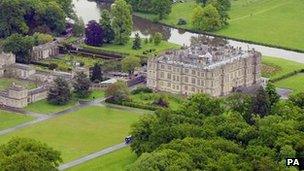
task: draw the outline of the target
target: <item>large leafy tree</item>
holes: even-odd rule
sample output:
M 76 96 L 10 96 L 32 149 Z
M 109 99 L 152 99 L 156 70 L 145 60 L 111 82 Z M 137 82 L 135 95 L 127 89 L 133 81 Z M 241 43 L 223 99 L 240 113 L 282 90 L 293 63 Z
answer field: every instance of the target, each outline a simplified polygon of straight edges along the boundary
M 60 77 L 59 77 L 54 80 L 54 84 L 50 89 L 48 93 L 48 95 L 47 99 L 49 103 L 57 105 L 64 105 L 68 103 L 71 99 L 72 96 L 69 84 L 68 83 L 64 78 Z
M 194 9 L 194 12 L 192 18 L 192 22 L 193 26 L 196 30 L 203 31 L 211 31 L 218 30 L 221 26 L 221 24 L 220 15 L 218 11 L 213 5 L 209 4 L 203 8 L 199 6 Z
M 5 39 L 5 40 L 3 44 L 3 50 L 6 52 L 11 52 L 15 54 L 16 56 L 16 61 L 22 63 L 29 63 L 31 62 L 30 53 L 32 49 L 32 48 L 35 44 L 35 38 L 31 36 L 24 36 L 20 34 L 14 34 Z
M 47 31 L 59 34 L 63 32 L 65 28 L 65 18 L 72 15 L 72 4 L 71 0 L 9 0 L 2 0 L 0 4 L 0 37 L 7 37 L 14 33 L 25 34 L 30 34 L 38 30 L 43 31 Z
M 75 80 L 73 86 L 74 87 L 74 91 L 78 97 L 83 98 L 84 98 L 88 97 L 91 93 L 90 89 L 91 85 L 91 81 L 90 80 L 86 74 L 82 72 L 78 72 L 75 78 Z
M 104 31 L 98 23 L 94 20 L 90 21 L 89 22 L 85 30 L 85 40 L 86 44 L 93 46 L 101 46 L 103 44 L 104 36 Z
M 172 6 L 172 0 L 152 0 L 153 10 L 154 13 L 158 14 L 159 20 L 165 19 L 164 18 L 165 16 L 169 14 L 170 14 Z
M 122 102 L 129 99 L 130 91 L 125 82 L 119 81 L 117 81 L 117 82 L 109 86 L 108 87 L 106 90 L 106 96 L 111 98 L 109 100 L 114 103 L 120 104 Z
M 103 29 L 105 33 L 104 38 L 104 42 L 107 43 L 112 43 L 115 37 L 115 34 L 113 28 L 112 30 L 111 17 L 111 13 L 107 10 L 103 10 L 101 13 L 101 18 L 99 22 L 99 23 Z
M 97 63 L 95 63 L 92 69 L 92 71 L 91 78 L 90 78 L 92 82 L 98 82 L 103 81 L 103 71 L 102 73 L 101 65 Z
M 131 56 L 127 56 L 129 57 L 125 57 L 122 61 L 122 68 L 124 72 L 128 72 L 129 74 L 133 74 L 136 67 L 140 67 L 140 58 Z
M 131 34 L 133 23 L 132 19 L 131 6 L 124 0 L 115 0 L 115 1 L 111 8 L 112 17 L 112 29 L 114 30 L 115 36 L 114 42 L 117 44 L 119 44 L 123 45 L 127 43 L 129 41 Z
M 57 170 L 57 168 L 62 161 L 60 152 L 53 149 L 45 144 L 32 139 L 24 138 L 13 138 L 7 143 L 0 146 L 0 170 L 21 170 L 25 171 L 42 170 Z
M 269 96 L 265 90 L 261 87 L 258 91 L 254 99 L 252 109 L 252 113 L 260 115 L 262 117 L 266 116 L 270 112 L 271 108 L 271 102 L 269 98 Z

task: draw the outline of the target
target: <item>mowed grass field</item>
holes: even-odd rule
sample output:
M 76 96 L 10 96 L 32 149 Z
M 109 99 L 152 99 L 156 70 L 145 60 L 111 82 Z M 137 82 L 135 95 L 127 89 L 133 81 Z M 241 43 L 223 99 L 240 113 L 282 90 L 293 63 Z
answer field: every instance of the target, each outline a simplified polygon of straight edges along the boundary
M 304 50 L 304 0 L 231 0 L 232 6 L 229 12 L 230 20 L 228 26 L 214 33 L 240 39 L 247 40 L 292 48 Z M 178 3 L 174 4 L 170 15 L 165 19 L 160 22 L 180 28 L 193 29 L 191 19 L 192 21 L 193 10 L 196 6 L 195 0 L 186 0 L 185 3 Z M 136 13 L 136 15 L 152 20 L 157 17 L 155 15 Z M 180 26 L 176 24 L 181 17 L 187 21 L 187 25 Z
M 294 93 L 304 92 L 304 73 L 299 73 L 301 74 L 298 74 L 294 76 L 281 80 L 277 82 L 275 82 L 275 84 L 277 87 L 291 89 L 295 92 Z
M 70 101 L 68 104 L 60 106 L 58 105 L 54 105 L 47 102 L 49 101 L 45 100 L 41 100 L 34 103 L 29 104 L 25 109 L 28 111 L 37 113 L 42 114 L 49 114 L 58 112 L 63 111 L 72 107 L 76 104 L 76 101 L 74 100 Z
M 25 122 L 30 121 L 33 119 L 31 116 L 28 116 L 20 114 L 16 114 L 8 112 L 1 110 L 0 111 L 0 130 L 2 130 L 15 126 L 19 124 L 21 124 Z
M 130 148 L 126 148 L 122 149 L 98 158 L 70 169 L 67 170 L 74 171 L 121 171 L 125 170 L 126 166 L 127 166 L 135 161 L 137 158 L 135 154 L 131 152 Z
M 31 126 L 0 137 L 0 144 L 3 144 L 13 137 L 27 137 L 36 139 L 47 144 L 62 153 L 62 157 L 65 163 L 66 162 L 86 155 L 120 143 L 124 141 L 124 137 L 127 136 L 130 130 L 130 125 L 138 120 L 139 116 L 143 113 L 133 112 L 98 106 L 93 106 L 84 108 L 76 112 L 57 117 L 53 119 L 37 124 Z

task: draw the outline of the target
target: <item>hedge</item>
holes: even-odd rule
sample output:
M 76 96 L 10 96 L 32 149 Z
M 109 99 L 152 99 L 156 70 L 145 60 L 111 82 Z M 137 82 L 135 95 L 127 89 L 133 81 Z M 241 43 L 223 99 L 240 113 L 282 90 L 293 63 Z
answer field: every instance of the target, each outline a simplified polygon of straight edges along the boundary
M 301 70 L 297 70 L 283 75 L 279 77 L 274 79 L 270 79 L 271 82 L 277 82 L 284 79 L 288 78 L 300 73 L 304 73 L 304 69 L 299 69 Z

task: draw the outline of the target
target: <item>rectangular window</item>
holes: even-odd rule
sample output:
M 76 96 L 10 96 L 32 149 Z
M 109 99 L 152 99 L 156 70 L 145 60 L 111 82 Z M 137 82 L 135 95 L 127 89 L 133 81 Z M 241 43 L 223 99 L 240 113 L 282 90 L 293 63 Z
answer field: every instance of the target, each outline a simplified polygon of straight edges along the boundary
M 171 81 L 171 74 L 169 73 L 167 73 L 167 79 L 170 79 Z
M 193 83 L 191 84 L 196 84 L 196 79 L 194 78 L 192 78 L 191 82 Z

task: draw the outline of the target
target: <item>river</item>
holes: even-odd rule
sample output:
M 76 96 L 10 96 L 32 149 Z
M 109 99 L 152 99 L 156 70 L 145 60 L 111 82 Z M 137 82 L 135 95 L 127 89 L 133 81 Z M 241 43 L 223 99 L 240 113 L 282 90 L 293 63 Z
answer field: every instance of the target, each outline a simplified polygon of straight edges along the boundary
M 133 18 L 134 25 L 132 35 L 134 37 L 135 33 L 139 33 L 142 38 L 147 38 L 152 34 L 156 32 L 161 32 L 164 36 L 167 41 L 173 43 L 181 45 L 190 45 L 190 39 L 194 36 L 198 36 L 198 34 L 185 31 L 165 26 L 148 21 L 135 16 Z M 236 47 L 240 47 L 243 49 L 254 49 L 260 52 L 265 56 L 269 56 L 287 59 L 290 60 L 302 63 L 304 63 L 304 53 L 301 53 L 275 48 L 252 44 L 232 40 L 228 40 L 229 44 Z M 73 0 L 74 5 L 76 14 L 83 19 L 86 24 L 89 20 L 94 20 L 98 21 L 100 18 L 100 14 L 101 10 L 107 8 L 107 9 L 111 6 L 106 3 L 97 3 L 93 1 L 85 0 Z

